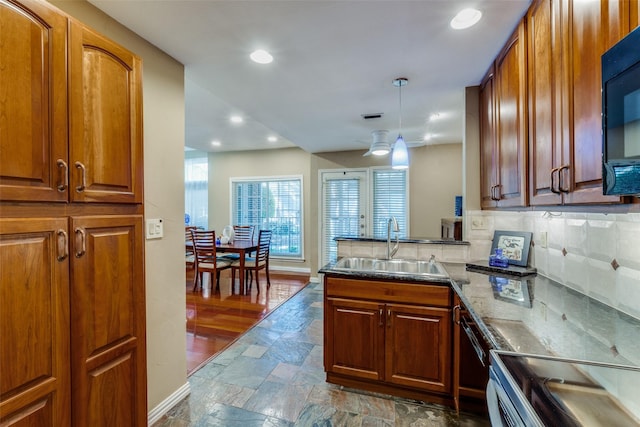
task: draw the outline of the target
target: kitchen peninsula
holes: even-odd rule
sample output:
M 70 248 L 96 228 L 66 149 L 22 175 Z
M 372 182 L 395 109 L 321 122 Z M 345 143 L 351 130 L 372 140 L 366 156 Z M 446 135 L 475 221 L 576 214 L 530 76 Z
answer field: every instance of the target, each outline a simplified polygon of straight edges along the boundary
M 616 402 L 606 411 L 609 416 L 639 421 L 640 403 L 633 392 L 640 377 L 640 352 L 636 338 L 640 332 L 640 321 L 566 286 L 540 275 L 515 276 L 468 269 L 464 261 L 439 258 L 448 274 L 446 278 L 421 275 L 397 275 L 387 272 L 344 271 L 331 264 L 323 267 L 325 290 L 325 367 L 328 382 L 453 406 L 462 409 L 482 410 L 485 405 L 484 389 L 486 385 L 490 350 L 494 350 L 588 362 L 581 371 L 605 402 Z M 381 242 L 375 239 L 338 239 L 340 256 L 381 258 Z M 456 252 L 436 240 L 403 241 L 401 258 L 415 254 L 413 259 L 428 260 L 433 249 L 443 255 Z M 465 328 L 473 329 L 478 337 L 477 345 L 468 345 Z M 572 416 L 578 418 L 587 405 L 572 408 Z M 610 370 L 591 367 L 595 363 L 612 364 Z M 466 243 L 461 242 L 456 257 L 466 252 Z M 563 397 L 565 407 L 570 399 Z M 468 381 L 470 373 L 477 376 Z

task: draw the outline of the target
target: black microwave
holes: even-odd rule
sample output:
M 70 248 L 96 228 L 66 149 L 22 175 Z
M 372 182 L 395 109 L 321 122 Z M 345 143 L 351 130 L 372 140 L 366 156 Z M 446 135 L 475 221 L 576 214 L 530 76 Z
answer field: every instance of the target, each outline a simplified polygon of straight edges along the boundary
M 602 125 L 603 147 L 603 193 L 607 195 L 640 195 L 640 27 L 638 27 L 606 52 L 602 57 Z

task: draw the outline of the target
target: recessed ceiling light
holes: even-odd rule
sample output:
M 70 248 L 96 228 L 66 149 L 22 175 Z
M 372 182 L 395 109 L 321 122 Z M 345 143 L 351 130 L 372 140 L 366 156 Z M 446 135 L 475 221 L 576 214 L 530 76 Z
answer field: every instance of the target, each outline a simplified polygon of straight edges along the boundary
M 212 146 L 217 147 L 221 146 L 221 142 L 218 140 L 213 140 L 211 143 Z
M 235 115 L 230 117 L 230 121 L 235 124 L 239 124 L 243 122 L 243 118 L 241 116 Z
M 268 52 L 264 50 L 260 49 L 258 49 L 250 54 L 250 58 L 255 62 L 261 64 L 268 64 L 272 62 L 273 60 L 273 56 Z
M 469 8 L 461 10 L 451 21 L 450 26 L 454 29 L 465 29 L 470 27 L 474 25 L 481 19 L 482 13 L 476 9 Z
M 277 137 L 273 136 L 270 136 L 266 139 L 270 142 L 272 142 L 272 143 L 277 141 Z

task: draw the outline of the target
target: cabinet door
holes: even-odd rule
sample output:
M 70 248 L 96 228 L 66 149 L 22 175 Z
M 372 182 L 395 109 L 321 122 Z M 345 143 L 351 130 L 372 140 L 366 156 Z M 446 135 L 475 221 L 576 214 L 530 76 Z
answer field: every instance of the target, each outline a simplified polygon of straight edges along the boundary
M 49 426 L 70 426 L 70 407 L 69 328 L 69 263 L 67 255 L 67 222 L 66 218 L 14 219 L 1 218 L 0 226 L 0 350 L 0 425 Z
M 326 317 L 326 336 L 333 337 L 325 342 L 325 369 L 329 372 L 373 380 L 383 380 L 384 368 L 384 305 L 379 303 L 335 298 L 327 298 Z
M 451 392 L 451 309 L 435 308 L 396 304 L 387 304 L 386 309 L 386 346 L 385 381 L 392 383 L 427 390 L 442 392 Z
M 636 0 L 628 0 L 630 8 L 630 26 L 629 31 L 631 31 L 640 25 L 640 1 Z
M 142 126 L 141 103 L 141 62 L 135 55 L 78 23 L 72 22 L 70 26 L 70 61 L 69 65 L 70 105 L 70 139 L 71 197 L 72 201 L 87 202 L 140 203 L 143 199 L 142 192 Z
M 147 417 L 146 400 L 145 320 L 143 252 L 143 224 L 141 216 L 97 216 L 93 217 L 72 217 L 71 222 L 74 260 L 71 269 L 71 342 L 73 419 L 76 426 L 108 425 L 113 426 L 146 426 Z
M 494 70 L 492 66 L 481 84 L 479 96 L 480 110 L 480 168 L 481 180 L 480 187 L 482 208 L 491 208 L 496 206 L 495 193 L 496 184 L 497 180 L 495 152 L 496 147 L 495 134 L 495 107 L 494 84 Z
M 525 206 L 527 202 L 526 181 L 526 152 L 527 148 L 526 139 L 526 60 L 524 22 L 523 20 L 513 34 L 496 61 L 495 94 L 496 98 L 497 164 L 498 179 L 497 188 L 498 207 Z
M 605 203 L 621 202 L 622 198 L 614 196 L 604 196 L 602 188 L 601 83 L 601 55 L 628 32 L 629 26 L 628 2 L 603 0 L 595 2 L 581 2 L 564 0 L 562 12 L 564 44 L 563 49 L 567 52 L 564 63 L 565 73 L 563 116 L 567 119 L 563 126 L 563 163 L 560 175 L 561 183 L 565 203 Z
M 559 168 L 562 164 L 562 135 L 559 128 L 561 121 L 560 110 L 561 76 L 561 52 L 558 34 L 559 12 L 559 2 L 550 0 L 538 0 L 532 4 L 527 15 L 528 47 L 527 65 L 529 114 L 529 193 L 531 205 L 557 205 L 562 203 L 562 195 L 559 190 Z
M 1 71 L 0 86 L 0 199 L 15 201 L 67 201 L 68 195 L 65 185 L 67 174 L 67 112 L 66 55 L 66 18 L 46 7 L 45 3 L 26 0 L 19 4 L 0 0 L 0 21 L 2 25 L 0 56 Z

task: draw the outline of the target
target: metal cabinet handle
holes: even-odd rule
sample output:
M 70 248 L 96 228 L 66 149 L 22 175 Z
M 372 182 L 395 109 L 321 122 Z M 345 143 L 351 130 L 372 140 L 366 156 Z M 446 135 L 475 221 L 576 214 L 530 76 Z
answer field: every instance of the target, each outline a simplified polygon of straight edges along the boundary
M 391 309 L 387 309 L 387 327 L 390 328 L 391 326 Z
M 498 184 L 494 186 L 495 189 L 494 194 L 495 192 L 494 199 L 494 200 L 498 201 L 501 200 L 501 194 L 500 189 L 501 185 L 499 184 Z
M 559 168 L 555 168 L 551 169 L 551 178 L 550 189 L 552 193 L 558 194 L 561 192 L 556 187 L 554 178 L 555 174 L 559 172 Z
M 80 169 L 81 171 L 81 185 L 77 186 L 76 189 L 77 192 L 82 192 L 85 190 L 86 186 L 86 169 L 85 164 L 84 166 L 82 162 L 76 161 L 74 165 L 76 169 Z
M 383 310 L 381 307 L 379 310 L 379 326 L 383 326 L 384 321 L 383 323 L 384 315 Z
M 76 244 L 78 241 L 78 236 L 80 239 L 80 245 L 79 243 L 80 250 L 75 252 L 75 256 L 78 258 L 82 257 L 86 252 L 86 236 L 85 231 L 81 228 L 77 227 L 74 231 L 76 235 Z
M 61 159 L 57 159 L 57 164 L 58 168 L 63 169 L 63 182 L 57 185 L 57 190 L 60 192 L 64 192 L 68 187 L 68 167 L 67 163 L 63 160 Z
M 459 313 L 461 309 L 461 305 L 457 305 L 453 307 L 452 314 L 453 319 L 452 319 L 454 324 L 459 325 L 460 323 L 458 313 Z
M 62 261 L 68 257 L 68 238 L 67 234 L 65 230 L 59 229 L 57 232 L 57 239 L 58 253 L 57 260 Z
M 568 171 L 570 167 L 569 165 L 564 165 L 559 168 L 558 169 L 559 184 L 558 188 L 559 192 L 568 193 L 570 192 L 570 188 L 565 188 L 563 183 L 564 181 L 563 177 L 564 177 L 563 171 L 567 170 Z

